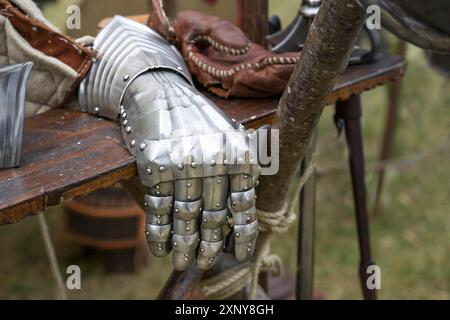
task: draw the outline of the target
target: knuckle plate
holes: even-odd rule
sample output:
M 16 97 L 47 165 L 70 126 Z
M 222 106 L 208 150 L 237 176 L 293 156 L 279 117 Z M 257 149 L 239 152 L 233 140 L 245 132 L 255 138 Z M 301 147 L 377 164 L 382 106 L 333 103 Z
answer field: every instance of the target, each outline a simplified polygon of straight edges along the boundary
M 161 197 L 154 196 L 150 195 L 145 195 L 146 212 L 150 214 L 157 215 L 166 215 L 170 214 L 172 209 L 173 203 L 173 196 Z
M 255 248 L 256 241 L 258 233 L 257 226 L 258 228 L 258 223 L 256 219 L 252 223 L 244 225 L 235 225 L 233 233 L 234 234 L 235 254 L 236 259 L 240 262 L 246 261 L 253 255 Z
M 225 235 L 223 226 L 222 226 L 215 228 L 206 228 L 202 226 L 201 229 L 201 239 L 206 241 L 210 241 L 215 242 L 224 239 Z
M 228 176 L 218 176 L 214 177 L 210 177 L 204 178 L 203 183 L 203 210 L 221 210 L 227 206 L 228 186 Z
M 230 195 L 230 207 L 233 212 L 245 211 L 253 207 L 255 202 L 255 192 L 254 188 L 250 189 L 251 190 L 240 192 L 232 192 Z
M 232 175 L 230 178 L 230 189 L 233 191 L 245 191 L 251 189 L 254 185 L 253 178 L 251 175 L 244 173 L 245 174 Z
M 199 246 L 199 250 L 197 256 L 197 261 L 196 263 L 198 268 L 202 270 L 207 270 L 211 268 L 215 263 L 218 259 L 219 254 L 223 251 L 223 241 L 213 242 L 208 242 L 202 240 Z
M 199 236 L 198 232 L 191 235 L 182 236 L 174 234 L 172 238 L 172 245 L 173 249 L 172 258 L 172 263 L 175 269 L 179 271 L 186 270 L 193 262 L 195 257 L 195 253 L 199 242 Z
M 190 220 L 188 220 L 174 219 L 174 234 L 179 235 L 190 235 L 195 233 L 198 232 L 198 223 L 196 219 Z
M 222 226 L 225 222 L 228 214 L 228 210 L 226 207 L 225 209 L 218 211 L 208 211 L 204 210 L 202 213 L 202 227 L 209 228 L 216 228 Z
M 171 164 L 169 156 L 170 144 L 170 140 L 162 140 L 158 141 L 144 141 L 146 148 L 142 151 L 137 152 L 136 157 L 137 165 L 141 182 L 148 187 L 152 187 L 162 182 L 172 181 L 173 177 L 171 168 Z
M 234 224 L 238 225 L 242 225 L 250 223 L 256 220 L 256 209 L 254 206 L 248 210 L 236 212 L 232 211 L 232 213 Z
M 175 219 L 186 220 L 192 220 L 196 219 L 199 215 L 202 201 L 201 200 L 187 202 L 175 200 L 174 205 L 174 209 Z
M 217 176 L 226 174 L 226 167 L 224 164 L 225 153 L 224 155 L 225 148 L 224 143 L 224 135 L 221 133 L 217 133 L 215 134 L 207 134 L 199 136 L 199 138 L 203 153 L 203 171 L 204 169 L 203 175 L 206 177 Z
M 151 252 L 156 256 L 166 256 L 170 252 L 171 248 L 171 244 L 170 240 L 172 227 L 170 224 L 161 226 L 151 225 L 153 224 L 147 224 L 147 238 Z
M 198 178 L 193 179 L 177 180 L 175 182 L 175 199 L 180 200 L 187 201 L 196 200 L 200 198 L 202 194 L 202 180 Z

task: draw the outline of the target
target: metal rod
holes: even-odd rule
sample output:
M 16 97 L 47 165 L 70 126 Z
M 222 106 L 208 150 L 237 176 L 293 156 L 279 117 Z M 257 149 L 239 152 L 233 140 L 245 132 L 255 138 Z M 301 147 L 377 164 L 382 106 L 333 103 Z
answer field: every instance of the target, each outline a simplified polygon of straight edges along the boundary
M 362 291 L 365 300 L 376 300 L 376 293 L 374 289 L 370 290 L 367 285 L 368 274 L 366 269 L 371 265 L 373 265 L 371 252 L 367 203 L 366 204 L 367 194 L 365 180 L 365 170 L 361 120 L 362 115 L 361 104 L 361 100 L 359 95 L 353 95 L 347 100 L 336 103 L 336 113 L 339 118 L 344 120 L 347 143 L 349 150 L 349 163 L 350 167 L 356 217 L 359 248 L 361 257 L 359 271 Z
M 299 195 L 299 211 L 297 257 L 296 284 L 296 300 L 313 300 L 314 258 L 315 232 L 315 211 L 316 189 L 316 180 L 315 173 L 313 173 L 302 189 Z M 302 163 L 301 172 L 302 174 L 311 162 L 315 149 L 317 138 L 317 129 L 312 138 L 310 147 L 306 156 Z

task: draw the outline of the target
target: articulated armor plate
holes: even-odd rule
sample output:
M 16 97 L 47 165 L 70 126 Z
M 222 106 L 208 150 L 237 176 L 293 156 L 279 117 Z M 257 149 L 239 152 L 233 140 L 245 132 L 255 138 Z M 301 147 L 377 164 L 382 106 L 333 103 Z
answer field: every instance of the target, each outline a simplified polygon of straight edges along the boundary
M 231 121 L 218 110 L 214 104 L 199 93 L 195 88 L 182 58 L 176 49 L 158 34 L 149 28 L 122 17 L 115 17 L 100 33 L 94 43 L 94 48 L 99 51 L 100 58 L 82 84 L 80 92 L 80 103 L 85 111 L 115 119 L 119 116 L 125 143 L 132 154 L 136 156 L 141 183 L 149 189 L 144 199 L 147 219 L 146 230 L 150 249 L 156 256 L 164 256 L 173 251 L 173 265 L 178 270 L 186 270 L 194 260 L 201 269 L 210 269 L 225 246 L 225 223 L 231 213 L 234 223 L 233 230 L 230 234 L 233 239 L 235 255 L 239 261 L 245 261 L 252 255 L 257 235 L 254 182 L 259 172 L 253 135 L 246 134 L 241 126 Z

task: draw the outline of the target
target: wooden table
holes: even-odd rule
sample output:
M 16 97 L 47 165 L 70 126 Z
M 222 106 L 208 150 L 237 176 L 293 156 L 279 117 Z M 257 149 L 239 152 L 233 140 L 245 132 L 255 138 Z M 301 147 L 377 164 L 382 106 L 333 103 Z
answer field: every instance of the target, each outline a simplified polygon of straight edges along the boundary
M 127 180 L 137 174 L 135 159 L 127 151 L 117 124 L 85 113 L 62 109 L 57 109 L 25 120 L 24 142 L 20 168 L 11 169 L 0 169 L 0 224 L 8 224 L 17 222 L 26 217 L 43 211 L 49 206 L 54 206 L 77 197 L 82 196 L 101 188 L 112 186 L 121 180 Z M 358 66 L 351 66 L 340 78 L 328 100 L 329 105 L 339 101 L 348 101 L 351 95 L 358 95 L 364 91 L 401 77 L 405 69 L 405 62 L 398 57 L 382 54 L 375 63 Z M 278 97 L 269 99 L 238 99 L 226 100 L 208 96 L 231 117 L 241 122 L 247 127 L 256 127 L 271 122 L 277 107 Z

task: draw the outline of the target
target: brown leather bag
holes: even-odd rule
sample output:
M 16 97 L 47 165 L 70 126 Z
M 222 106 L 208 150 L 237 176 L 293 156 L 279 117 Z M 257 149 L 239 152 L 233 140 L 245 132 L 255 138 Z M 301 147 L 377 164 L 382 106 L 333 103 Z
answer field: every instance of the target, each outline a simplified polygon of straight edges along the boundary
M 174 21 L 170 23 L 165 14 L 161 5 L 161 1 L 153 0 L 152 10 L 147 24 L 179 48 L 183 55 L 191 72 L 201 84 L 220 97 L 247 97 L 256 98 L 274 96 L 282 93 L 299 58 L 299 52 L 292 53 L 274 54 L 260 46 L 251 42 L 241 30 L 230 22 L 215 17 L 192 11 L 182 11 L 178 13 Z

